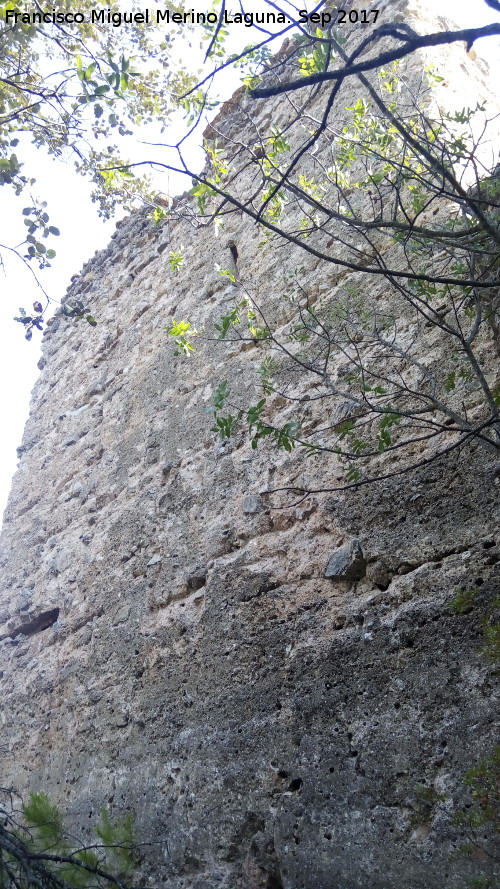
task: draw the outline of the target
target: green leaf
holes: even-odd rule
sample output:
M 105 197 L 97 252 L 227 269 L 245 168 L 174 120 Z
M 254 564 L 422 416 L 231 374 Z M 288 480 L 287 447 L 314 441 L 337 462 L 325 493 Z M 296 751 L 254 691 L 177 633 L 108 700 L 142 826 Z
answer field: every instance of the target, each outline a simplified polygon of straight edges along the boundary
M 177 322 L 173 318 L 170 328 L 166 328 L 169 335 L 173 337 L 177 348 L 175 353 L 188 355 L 194 348 L 187 338 L 196 336 L 197 331 L 191 328 L 190 322 L 183 321 Z
M 358 467 L 351 465 L 346 473 L 346 480 L 350 483 L 354 483 L 362 479 L 362 477 L 360 469 Z
M 53 844 L 59 847 L 63 840 L 63 830 L 62 817 L 55 805 L 44 792 L 30 794 L 29 801 L 24 808 L 23 813 L 27 824 L 35 829 L 41 841 L 47 846 Z
M 460 588 L 456 591 L 454 598 L 450 601 L 449 606 L 454 613 L 458 615 L 466 614 L 472 611 L 474 603 L 478 593 L 477 588 L 466 589 Z
M 99 867 L 100 861 L 99 857 L 96 852 L 89 849 L 83 849 L 73 853 L 73 857 L 84 864 L 87 868 L 95 869 Z
M 457 372 L 453 371 L 449 373 L 444 385 L 446 392 L 449 392 L 455 389 L 456 383 L 456 373 Z
M 230 396 L 230 392 L 227 380 L 222 380 L 218 385 L 214 393 L 213 400 L 214 405 L 216 410 L 221 410 L 229 396 Z
M 339 439 L 342 440 L 348 435 L 352 434 L 355 427 L 355 421 L 351 420 L 347 420 L 337 427 L 337 431 L 339 436 Z
M 250 408 L 247 412 L 247 421 L 249 425 L 250 431 L 255 426 L 261 415 L 265 407 L 267 399 L 263 398 L 254 406 Z
M 169 255 L 168 262 L 172 271 L 176 271 L 182 267 L 184 263 L 184 256 L 183 252 L 184 248 L 180 246 L 180 249 L 176 251 L 175 250 L 171 250 Z
M 111 822 L 107 809 L 103 808 L 101 812 L 100 821 L 95 828 L 95 833 L 107 848 L 107 858 L 111 859 L 111 867 L 121 875 L 127 874 L 135 864 L 135 860 L 133 852 L 134 840 L 133 819 L 131 814 L 127 814 L 121 821 Z

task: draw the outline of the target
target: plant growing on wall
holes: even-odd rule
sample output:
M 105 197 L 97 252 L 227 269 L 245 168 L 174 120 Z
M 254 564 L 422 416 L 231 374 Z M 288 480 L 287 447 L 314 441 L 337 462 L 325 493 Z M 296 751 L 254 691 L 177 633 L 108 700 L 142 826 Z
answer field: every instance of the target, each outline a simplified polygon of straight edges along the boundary
M 416 827 L 424 823 L 431 825 L 435 816 L 445 817 L 459 832 L 457 848 L 460 855 L 477 865 L 479 875 L 465 882 L 466 889 L 499 889 L 498 870 L 500 863 L 500 745 L 496 746 L 466 771 L 461 783 L 465 789 L 465 797 L 459 804 L 446 794 L 438 793 L 433 786 L 417 785 L 411 820 L 412 826 Z M 498 611 L 500 607 L 500 600 L 497 596 L 488 606 L 482 622 L 484 645 L 480 651 L 493 668 L 492 674 L 498 673 L 500 659 Z M 478 588 L 459 588 L 448 606 L 460 621 L 477 619 L 476 606 L 480 605 L 481 594 Z

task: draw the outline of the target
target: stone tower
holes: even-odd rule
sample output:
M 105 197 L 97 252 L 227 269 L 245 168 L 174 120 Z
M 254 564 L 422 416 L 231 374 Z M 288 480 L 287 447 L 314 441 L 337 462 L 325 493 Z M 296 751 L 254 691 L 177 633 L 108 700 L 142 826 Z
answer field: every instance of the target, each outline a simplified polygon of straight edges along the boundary
M 140 839 L 154 844 L 144 874 L 148 886 L 178 889 L 461 889 L 475 866 L 454 856 L 455 835 L 443 811 L 414 818 L 417 783 L 439 794 L 460 796 L 461 775 L 494 745 L 495 688 L 481 649 L 480 618 L 458 619 L 448 606 L 457 589 L 475 586 L 486 604 L 498 588 L 498 493 L 491 459 L 476 449 L 371 488 L 307 501 L 289 510 L 273 511 L 266 495 L 276 477 L 292 479 L 301 468 L 296 455 L 272 457 L 237 437 L 226 444 L 214 440 L 207 411 L 218 380 L 229 377 L 241 392 L 254 392 L 260 345 L 200 343 L 190 361 L 175 356 L 164 329 L 168 317 L 188 318 L 205 330 L 235 298 L 235 286 L 214 270 L 214 260 L 228 267 L 228 239 L 237 244 L 239 276 L 272 297 L 281 291 L 285 264 L 302 266 L 310 293 L 325 293 L 333 285 L 317 260 L 282 251 L 258 252 L 258 229 L 238 214 L 230 215 L 219 241 L 208 227 L 195 228 L 188 213 L 157 228 L 143 211 L 120 223 L 110 245 L 90 260 L 68 290 L 67 299 L 90 305 L 99 325 L 91 331 L 58 315 L 48 330 L 2 536 L 0 622 L 2 710 L 2 785 L 48 792 L 82 835 L 105 804 L 115 813 L 133 810 Z M 227 139 L 273 112 L 279 126 L 289 112 L 282 101 L 254 105 L 237 95 L 213 125 Z M 474 81 L 478 92 L 487 92 L 478 65 L 458 46 L 445 52 L 450 96 Z M 352 553 L 357 566 L 351 574 L 325 577 L 328 561 Z M 384 7 L 418 26 L 419 11 L 400 3 Z M 168 254 L 183 244 L 185 266 L 172 270 Z

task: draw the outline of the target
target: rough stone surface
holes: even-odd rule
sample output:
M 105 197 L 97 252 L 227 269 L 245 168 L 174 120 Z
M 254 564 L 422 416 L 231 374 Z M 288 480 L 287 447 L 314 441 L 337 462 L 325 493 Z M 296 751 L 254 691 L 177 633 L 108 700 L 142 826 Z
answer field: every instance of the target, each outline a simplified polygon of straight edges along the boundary
M 353 539 L 347 544 L 337 549 L 330 557 L 325 572 L 325 578 L 336 578 L 353 581 L 362 579 L 366 572 L 366 564 L 359 540 Z
M 255 514 L 261 511 L 262 507 L 262 502 L 261 497 L 257 494 L 250 494 L 244 498 L 243 505 L 243 512 L 247 514 Z
M 262 345 L 201 342 L 189 362 L 175 356 L 164 331 L 168 318 L 190 318 L 199 329 L 217 319 L 239 293 L 213 272 L 213 261 L 227 267 L 227 238 L 238 243 L 240 276 L 267 297 L 278 322 L 287 325 L 291 312 L 278 298 L 288 269 L 299 268 L 311 296 L 359 283 L 359 275 L 328 276 L 314 257 L 268 247 L 259 252 L 257 227 L 236 215 L 227 217 L 223 239 L 174 217 L 157 229 L 143 212 L 119 224 L 109 247 L 94 257 L 74 279 L 67 298 L 86 297 L 99 324 L 93 331 L 61 317 L 47 329 L 40 377 L 35 388 L 2 537 L 0 618 L 2 786 L 46 790 L 65 811 L 74 832 L 86 832 L 104 804 L 115 814 L 133 809 L 140 838 L 153 842 L 143 877 L 147 886 L 178 889 L 462 889 L 477 866 L 455 854 L 461 839 L 442 807 L 415 821 L 416 784 L 422 783 L 457 804 L 466 797 L 460 776 L 497 742 L 498 682 L 483 655 L 481 623 L 498 595 L 500 554 L 498 488 L 493 460 L 474 446 L 375 487 L 312 497 L 285 510 L 272 510 L 268 491 L 302 475 L 313 488 L 340 472 L 333 456 L 321 463 L 251 445 L 238 436 L 223 444 L 210 433 L 206 413 L 219 380 L 228 377 L 240 396 L 255 397 Z M 287 104 L 250 106 L 244 97 L 228 106 L 216 125 L 229 138 L 274 117 L 277 126 L 286 121 Z M 459 48 L 449 77 L 461 99 L 478 69 Z M 456 616 L 448 606 L 459 588 L 479 590 L 471 614 Z M 174 273 L 168 262 L 169 250 L 185 246 L 185 266 Z M 287 409 L 278 400 L 272 405 L 277 421 L 287 422 Z M 396 18 L 404 5 L 392 4 Z

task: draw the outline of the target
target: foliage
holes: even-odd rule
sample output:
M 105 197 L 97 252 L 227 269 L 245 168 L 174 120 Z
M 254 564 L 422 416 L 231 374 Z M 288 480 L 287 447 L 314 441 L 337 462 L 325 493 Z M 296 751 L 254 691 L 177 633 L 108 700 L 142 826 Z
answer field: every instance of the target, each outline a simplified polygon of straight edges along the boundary
M 174 24 L 167 35 L 152 13 L 147 23 L 138 6 L 131 4 L 136 21 L 131 21 L 132 13 L 124 14 L 117 0 L 113 0 L 100 12 L 90 0 L 82 0 L 77 9 L 67 0 L 55 0 L 47 11 L 36 4 L 23 8 L 13 0 L 0 0 L 0 186 L 12 189 L 19 200 L 26 231 L 25 241 L 17 245 L 0 245 L 0 262 L 4 251 L 14 252 L 25 262 L 43 269 L 49 266 L 56 255 L 54 244 L 60 230 L 51 222 L 47 195 L 39 197 L 35 193 L 37 172 L 31 145 L 55 158 L 72 162 L 77 171 L 90 178 L 94 186 L 93 197 L 102 215 L 109 216 L 118 203 L 132 208 L 139 199 L 155 203 L 147 177 L 137 177 L 125 165 L 126 159 L 122 155 L 127 136 L 153 121 L 162 132 L 169 123 L 177 104 L 177 90 L 191 87 L 194 79 L 185 72 L 181 74 L 170 56 L 173 38 L 182 39 L 182 29 Z M 35 20 L 43 13 L 46 20 Z
M 410 817 L 410 823 L 413 828 L 417 828 L 421 825 L 430 823 L 434 817 L 438 809 L 445 801 L 446 797 L 442 794 L 438 793 L 435 789 L 424 784 L 417 784 L 415 798 L 412 804 L 412 814 Z
M 463 839 L 459 848 L 459 855 L 476 862 L 484 872 L 467 883 L 467 889 L 498 889 L 500 884 L 491 871 L 500 860 L 498 856 L 498 844 L 500 836 L 500 746 L 496 746 L 491 754 L 485 756 L 464 775 L 462 783 L 468 792 L 468 802 L 462 808 L 457 808 L 445 794 L 440 794 L 433 787 L 421 784 L 417 785 L 415 798 L 412 805 L 411 826 L 417 828 L 423 824 L 430 824 L 438 813 L 445 814 L 455 827 L 459 829 Z
M 500 202 L 497 169 L 486 164 L 481 144 L 488 138 L 481 104 L 450 113 L 440 112 L 432 94 L 444 81 L 430 69 L 419 93 L 400 74 L 397 61 L 419 48 L 466 39 L 469 46 L 481 36 L 499 32 L 500 26 L 419 37 L 406 25 L 381 24 L 368 15 L 346 41 L 339 10 L 304 16 L 298 6 L 287 18 L 266 2 L 266 25 L 257 32 L 262 39 L 235 54 L 226 25 L 224 1 L 194 33 L 205 42 L 208 74 L 198 81 L 189 68 L 171 66 L 172 46 L 154 15 L 149 22 L 133 23 L 112 3 L 108 15 L 120 18 L 119 27 L 93 21 L 90 0 L 81 5 L 83 22 L 66 26 L 6 21 L 16 8 L 12 0 L 1 0 L 0 42 L 5 50 L 0 65 L 0 173 L 3 184 L 30 195 L 23 210 L 27 230 L 23 260 L 45 267 L 55 255 L 51 239 L 58 236 L 45 203 L 31 196 L 32 179 L 25 174 L 21 158 L 28 131 L 34 144 L 57 157 L 72 154 L 79 170 L 93 177 L 102 213 L 110 213 L 117 200 L 133 202 L 138 195 L 148 198 L 147 183 L 140 184 L 113 140 L 152 120 L 166 127 L 175 108 L 182 108 L 191 132 L 215 103 L 211 90 L 222 70 L 232 67 L 247 86 L 240 100 L 248 119 L 248 98 L 304 91 L 301 105 L 290 103 L 291 117 L 284 127 L 271 117 L 266 128 L 205 140 L 207 171 L 198 175 L 183 154 L 186 132 L 176 144 L 181 171 L 191 177 L 199 224 L 223 226 L 230 207 L 251 217 L 262 228 L 262 253 L 286 243 L 316 258 L 329 271 L 360 273 L 365 281 L 335 285 L 319 299 L 312 298 L 300 268 L 291 270 L 284 295 L 290 323 L 279 332 L 270 310 L 271 294 L 253 292 L 242 271 L 221 270 L 245 296 L 215 323 L 219 339 L 247 339 L 259 345 L 263 359 L 260 377 L 265 398 L 254 423 L 247 420 L 254 406 L 239 402 L 231 414 L 214 418 L 218 434 L 231 435 L 245 425 L 254 447 L 265 438 L 286 449 L 334 455 L 347 484 L 360 484 L 410 468 L 473 440 L 493 452 L 500 450 L 499 383 L 484 368 L 484 351 L 500 352 L 498 265 Z M 196 332 L 189 319 L 169 326 L 178 353 L 191 354 Z M 22 310 L 17 318 L 29 338 L 42 325 L 43 313 Z M 288 31 L 296 32 L 286 51 L 271 58 L 271 42 Z M 341 86 L 349 77 L 359 91 L 346 107 L 339 107 Z M 175 273 L 185 267 L 183 248 L 171 249 L 167 262 Z M 295 411 L 281 423 L 274 415 L 276 397 Z M 159 225 L 170 212 L 150 197 L 153 215 Z M 97 323 L 88 308 L 70 309 L 73 317 Z M 297 401 L 296 383 L 302 393 L 316 387 L 316 397 Z M 248 194 L 240 187 L 250 165 L 252 186 Z M 57 0 L 53 12 L 69 13 L 66 0 Z M 241 9 L 246 24 L 255 19 Z
M 467 844 L 462 848 L 465 853 L 470 854 L 479 848 L 484 849 L 484 837 L 478 835 L 478 831 L 486 828 L 493 833 L 493 837 L 497 842 L 500 837 L 500 746 L 496 746 L 490 755 L 484 757 L 472 768 L 467 773 L 464 779 L 464 784 L 468 788 L 472 802 L 471 806 L 458 812 L 455 817 L 455 823 L 461 826 L 466 830 L 469 839 Z M 493 850 L 489 849 L 489 857 L 494 857 Z
M 246 425 L 251 439 L 252 449 L 256 448 L 260 440 L 269 437 L 277 446 L 289 452 L 293 449 L 300 431 L 295 423 L 286 423 L 278 428 L 262 421 L 261 417 L 266 404 L 266 398 L 261 399 L 254 405 L 245 410 L 237 410 L 235 414 L 229 413 L 225 414 L 221 413 L 231 395 L 227 380 L 223 380 L 217 387 L 214 394 L 212 411 L 214 423 L 210 430 L 217 434 L 223 439 L 231 438 L 242 421 Z
M 446 794 L 440 793 L 432 785 L 420 784 L 416 785 L 410 820 L 411 827 L 416 828 L 423 824 L 431 825 L 438 814 L 460 831 L 461 838 L 459 852 L 461 856 L 476 864 L 482 873 L 465 884 L 468 889 L 500 889 L 498 878 L 500 829 L 500 746 L 495 746 L 492 751 L 467 770 L 462 779 L 462 785 L 466 792 L 466 802 L 459 805 Z M 492 622 L 493 615 L 481 621 L 486 645 L 481 651 L 494 666 L 500 665 L 500 648 L 498 644 L 500 624 Z M 449 604 L 450 610 L 460 618 L 471 613 L 478 606 L 479 592 L 477 588 L 460 588 Z M 493 600 L 493 609 L 500 608 L 500 600 Z
M 483 653 L 490 662 L 498 667 L 500 666 L 500 621 L 493 622 L 492 620 L 487 620 L 483 622 L 483 630 L 485 638 L 485 645 L 483 649 Z M 500 608 L 500 600 L 497 600 L 495 604 L 497 608 Z
M 131 815 L 116 823 L 111 822 L 108 811 L 103 808 L 99 822 L 95 827 L 95 833 L 100 842 L 85 846 L 75 844 L 74 840 L 65 832 L 61 814 L 55 805 L 44 792 L 32 793 L 20 812 L 14 804 L 15 795 L 11 792 L 2 789 L 0 837 L 0 889 L 35 889 L 42 886 L 46 889 L 83 889 L 96 886 L 113 886 L 123 889 L 137 865 L 136 846 L 133 835 L 133 825 Z
M 19 308 L 19 316 L 15 316 L 13 320 L 23 325 L 25 330 L 25 340 L 32 340 L 33 329 L 42 330 L 44 319 L 43 315 L 44 311 L 41 302 L 37 301 L 33 303 L 33 314 L 29 315 L 23 307 Z M 64 316 L 73 320 L 78 321 L 84 318 L 91 327 L 95 327 L 97 323 L 89 308 L 85 308 L 83 303 L 77 300 L 72 304 L 66 303 L 61 307 L 61 311 Z
M 170 327 L 165 328 L 169 335 L 174 338 L 175 345 L 176 347 L 175 354 L 183 354 L 187 357 L 192 352 L 194 347 L 190 341 L 192 337 L 196 336 L 197 331 L 191 328 L 191 322 L 180 320 L 182 321 L 177 322 L 173 318 Z
M 463 783 L 469 792 L 470 803 L 455 811 L 453 817 L 453 824 L 459 828 L 465 838 L 460 847 L 460 854 L 471 860 L 482 863 L 482 869 L 487 869 L 490 873 L 485 872 L 466 884 L 469 889 L 497 889 L 500 885 L 498 878 L 491 874 L 491 867 L 500 864 L 498 852 L 500 836 L 500 746 L 496 746 L 491 754 L 484 757 L 464 775 Z
M 170 251 L 168 261 L 170 267 L 172 271 L 176 271 L 182 267 L 184 263 L 184 256 L 183 249 L 182 247 L 179 249 Z
M 460 828 L 465 837 L 460 849 L 461 854 L 483 864 L 496 865 L 500 864 L 499 848 L 500 834 L 500 746 L 495 746 L 490 754 L 483 757 L 464 774 L 463 784 L 468 791 L 469 801 L 465 806 L 453 809 L 453 823 Z M 500 623 L 494 621 L 494 612 L 482 621 L 485 644 L 481 652 L 496 669 L 500 664 Z M 456 615 L 468 615 L 477 603 L 479 592 L 475 587 L 469 590 L 459 589 L 450 604 Z M 500 883 L 493 877 L 483 874 L 468 884 L 468 889 L 498 889 Z M 493 601 L 493 609 L 500 609 L 500 598 Z
M 332 71 L 348 71 L 369 45 L 391 31 L 381 27 L 366 43 L 352 35 L 348 55 L 345 42 L 334 29 L 306 31 L 287 49 L 286 61 L 276 62 L 278 85 L 267 87 L 267 73 L 261 70 L 262 87 L 252 87 L 252 95 L 272 95 L 295 90 L 298 82 L 306 92 L 300 106 L 291 105 L 291 117 L 281 129 L 272 120 L 259 136 L 225 132 L 225 151 L 207 142 L 208 167 L 202 176 L 192 173 L 201 225 L 223 224 L 229 204 L 261 225 L 263 262 L 270 262 L 270 250 L 287 243 L 323 265 L 325 282 L 334 271 L 353 275 L 315 296 L 300 267 L 286 271 L 281 309 L 275 307 L 275 294 L 254 290 L 242 267 L 232 279 L 239 296 L 213 326 L 218 339 L 256 343 L 261 351 L 260 383 L 264 396 L 256 425 L 247 422 L 252 405 L 233 397 L 230 414 L 216 411 L 214 430 L 224 438 L 246 428 L 254 448 L 265 438 L 288 450 L 298 446 L 311 455 L 325 454 L 334 457 L 348 487 L 408 470 L 473 441 L 493 453 L 500 451 L 499 380 L 490 372 L 500 351 L 500 310 L 498 264 L 500 206 L 498 170 L 487 161 L 488 121 L 482 104 L 447 113 L 434 97 L 445 81 L 437 72 L 429 68 L 418 93 L 394 63 L 381 65 L 370 78 L 355 70 L 359 96 L 345 107 L 336 108 L 341 80 L 318 98 L 317 85 Z M 255 171 L 247 195 L 241 185 L 248 165 Z M 286 424 L 276 421 L 276 403 L 287 406 Z M 248 114 L 248 100 L 241 99 L 241 114 Z M 409 28 L 396 37 L 405 43 Z M 289 323 L 275 322 L 286 313 Z M 271 432 L 287 427 L 284 436 Z M 311 486 L 304 493 L 322 490 Z
M 500 623 L 498 619 L 498 611 L 500 608 L 500 598 L 496 598 L 492 604 L 493 611 L 481 621 L 485 643 L 482 649 L 482 654 L 493 666 L 498 668 L 500 665 Z M 450 609 L 457 615 L 465 615 L 471 613 L 477 603 L 479 592 L 478 588 L 464 589 L 457 589 L 455 596 L 450 603 Z
M 450 601 L 450 608 L 456 615 L 466 614 L 472 611 L 478 592 L 477 588 L 465 589 L 461 588 L 456 591 L 455 597 Z
M 115 0 L 100 11 L 90 0 L 80 2 L 77 15 L 69 0 L 55 0 L 49 10 L 29 6 L 30 14 L 13 0 L 0 0 L 0 185 L 11 187 L 17 196 L 25 195 L 26 240 L 18 246 L 0 245 L 0 251 L 12 250 L 26 262 L 46 269 L 56 255 L 53 237 L 57 237 L 58 227 L 52 224 L 46 198 L 35 196 L 36 170 L 28 152 L 29 143 L 59 159 L 72 160 L 79 172 L 91 178 L 101 214 L 109 215 L 118 202 L 132 207 L 139 198 L 146 199 L 158 224 L 170 215 L 143 177 L 136 177 L 124 156 L 124 139 L 151 122 L 162 132 L 171 123 L 174 110 L 183 109 L 188 127 L 174 147 L 181 156 L 180 172 L 193 176 L 182 154 L 187 137 L 201 122 L 206 112 L 220 103 L 219 74 L 230 68 L 253 96 L 301 88 L 353 75 L 356 61 L 367 46 L 379 48 L 381 38 L 390 37 L 396 46 L 378 55 L 387 60 L 404 57 L 420 47 L 465 40 L 470 47 L 479 38 L 500 32 L 498 26 L 419 36 L 406 27 L 379 23 L 378 12 L 348 13 L 340 9 L 305 14 L 299 5 L 289 4 L 286 15 L 268 0 L 260 17 L 240 4 L 240 23 L 257 26 L 249 32 L 256 41 L 235 49 L 235 28 L 227 27 L 225 0 L 216 0 L 199 18 L 182 4 L 169 4 L 170 24 L 165 34 L 166 10 L 153 8 L 147 16 L 133 1 L 125 12 Z M 274 185 L 273 176 L 279 169 L 278 155 L 290 152 L 286 136 L 272 121 L 268 135 L 252 147 L 252 157 L 261 160 L 260 168 L 267 177 L 266 217 L 278 219 L 284 207 L 283 189 Z M 194 176 L 194 191 L 201 215 L 231 171 L 222 149 L 209 141 L 205 146 L 212 168 L 212 177 Z M 293 33 L 296 78 L 283 85 L 282 61 L 273 59 L 274 40 Z M 343 64 L 344 24 L 356 24 L 363 40 L 341 70 L 331 68 Z M 200 57 L 194 49 L 197 37 L 206 48 L 202 80 L 195 70 Z M 279 84 L 270 91 L 265 82 L 268 69 L 277 72 Z M 377 67 L 377 54 L 357 64 L 363 69 Z

